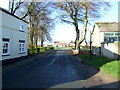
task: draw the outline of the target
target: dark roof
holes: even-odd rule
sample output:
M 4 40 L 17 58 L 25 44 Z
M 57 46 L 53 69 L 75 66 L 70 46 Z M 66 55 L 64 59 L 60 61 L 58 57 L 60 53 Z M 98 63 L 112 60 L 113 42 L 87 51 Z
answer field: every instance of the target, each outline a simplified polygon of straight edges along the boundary
M 59 41 L 54 41 L 54 43 L 59 43 Z
M 100 32 L 118 32 L 119 31 L 120 32 L 118 29 L 118 22 L 96 22 L 95 25 L 96 25 L 100 28 Z
M 28 23 L 28 22 L 22 19 L 15 15 L 11 13 L 7 10 L 0 7 L 0 11 L 2 11 L 12 16 L 25 22 Z
M 70 43 L 76 43 L 72 41 L 71 41 Z

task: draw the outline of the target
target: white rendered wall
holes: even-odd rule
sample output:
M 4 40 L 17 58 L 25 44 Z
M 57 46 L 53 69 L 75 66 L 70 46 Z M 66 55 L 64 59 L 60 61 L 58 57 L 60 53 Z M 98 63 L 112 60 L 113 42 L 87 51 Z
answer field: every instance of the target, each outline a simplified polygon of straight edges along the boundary
M 0 10 L 0 62 L 2 59 L 2 12 Z
M 94 33 L 93 31 L 92 40 L 92 46 L 100 46 L 100 32 L 99 28 L 95 23 Z
M 10 50 L 9 48 L 10 54 L 9 56 L 2 56 L 2 58 L 3 60 L 8 59 L 14 58 L 22 56 L 26 56 L 27 55 L 28 41 L 28 24 L 23 21 L 22 21 L 24 25 L 24 28 L 25 32 L 23 32 L 19 31 L 20 27 L 20 22 L 21 20 L 8 14 L 4 12 L 2 12 L 2 20 L 3 18 L 2 23 L 2 38 L 9 38 L 10 40 L 10 44 L 9 42 Z M 25 40 L 25 53 L 19 54 L 19 40 Z

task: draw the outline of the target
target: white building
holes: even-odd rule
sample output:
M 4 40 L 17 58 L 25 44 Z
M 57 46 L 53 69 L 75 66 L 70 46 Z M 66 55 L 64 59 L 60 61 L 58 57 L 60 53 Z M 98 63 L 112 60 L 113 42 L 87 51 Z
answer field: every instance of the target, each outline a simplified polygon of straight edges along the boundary
M 18 17 L 14 15 L 13 15 L 6 10 L 1 8 L 0 9 L 0 19 L 1 17 L 0 22 L 0 60 L 3 60 L 15 58 L 23 56 L 26 56 L 27 55 L 28 43 L 28 23 L 26 21 L 22 20 Z
M 120 36 L 119 23 L 117 22 L 99 22 L 95 23 L 95 24 L 93 28 L 92 43 L 92 52 L 97 55 L 99 55 L 112 59 L 116 59 L 120 58 L 120 51 L 119 46 L 120 48 L 119 44 L 120 46 Z

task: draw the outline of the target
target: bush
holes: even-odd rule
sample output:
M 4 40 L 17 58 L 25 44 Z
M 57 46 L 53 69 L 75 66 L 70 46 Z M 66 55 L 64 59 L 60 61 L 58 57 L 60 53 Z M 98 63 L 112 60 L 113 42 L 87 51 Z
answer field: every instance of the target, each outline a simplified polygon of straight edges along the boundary
M 28 49 L 28 55 L 38 54 L 36 53 L 38 53 L 37 48 L 32 48 L 34 49 Z
M 54 47 L 39 47 L 37 48 L 32 48 L 34 49 L 30 48 L 28 50 L 28 55 L 33 55 L 37 54 L 41 52 L 49 51 L 50 50 L 54 50 Z
M 49 50 L 54 50 L 54 47 L 46 47 L 47 52 Z
M 54 47 L 50 47 L 50 50 L 54 50 Z
M 40 47 L 40 52 L 45 52 L 46 51 L 45 47 Z

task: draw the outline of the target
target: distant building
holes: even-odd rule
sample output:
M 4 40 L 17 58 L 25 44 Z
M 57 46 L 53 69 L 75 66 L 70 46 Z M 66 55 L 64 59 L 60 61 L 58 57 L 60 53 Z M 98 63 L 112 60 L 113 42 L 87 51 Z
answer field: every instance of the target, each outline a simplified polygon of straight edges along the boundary
M 68 47 L 68 45 L 66 41 L 55 41 L 53 46 L 56 47 Z
M 120 30 L 117 29 L 119 29 L 118 27 L 118 23 L 116 22 L 98 22 L 100 23 L 95 23 L 94 28 L 93 26 L 93 30 L 92 34 L 93 32 L 92 39 L 92 49 L 93 53 L 97 55 L 101 55 L 112 59 L 118 58 L 118 55 L 120 55 L 120 50 L 118 49 L 119 47 L 118 45 L 120 41 Z
M 53 45 L 47 45 L 47 47 L 53 47 Z
M 75 47 L 75 42 L 71 41 L 69 44 L 70 47 Z
M 7 10 L 0 8 L 0 15 L 2 15 L 2 19 L 0 19 L 1 20 L 0 23 L 0 60 L 4 60 L 8 59 L 15 58 L 23 56 L 26 56 L 27 55 L 28 43 L 28 23 L 26 21 L 22 20 L 18 17 L 8 12 Z

